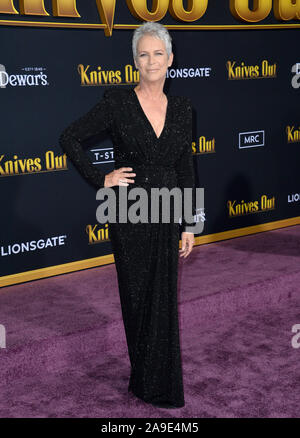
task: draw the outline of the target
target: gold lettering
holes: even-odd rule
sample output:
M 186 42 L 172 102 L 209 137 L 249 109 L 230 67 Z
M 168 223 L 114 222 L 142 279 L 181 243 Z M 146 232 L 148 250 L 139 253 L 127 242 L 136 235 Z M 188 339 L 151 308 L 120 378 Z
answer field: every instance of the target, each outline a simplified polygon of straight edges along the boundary
M 286 129 L 287 136 L 287 140 L 289 143 L 292 142 L 299 142 L 300 140 L 300 126 L 299 129 L 295 129 L 295 127 L 293 126 L 287 126 Z
M 97 70 L 88 71 L 91 65 L 85 67 L 80 63 L 77 68 L 78 72 L 80 76 L 81 85 L 87 86 L 85 85 L 93 86 L 103 84 L 112 84 L 121 83 L 122 81 L 121 75 L 121 71 L 117 70 L 118 71 L 108 70 L 109 71 L 101 70 L 100 66 L 97 67 Z
M 115 10 L 116 4 L 116 0 L 96 0 L 96 2 L 98 10 L 101 20 L 102 23 L 107 25 L 107 26 L 104 30 L 104 32 L 106 36 L 110 36 L 112 35 L 112 31 L 114 19 Z
M 259 210 L 258 201 L 254 201 L 246 202 L 243 199 L 240 203 L 236 204 L 236 200 L 234 201 L 230 201 L 230 199 L 227 203 L 227 205 L 229 212 L 229 216 L 232 217 L 237 216 L 241 216 L 257 212 Z
M 235 216 L 236 214 L 234 209 L 234 205 L 236 201 L 229 201 L 228 200 L 227 205 L 229 209 L 229 216 Z
M 88 65 L 85 69 L 84 66 L 81 64 L 79 64 L 78 67 L 78 73 L 80 74 L 81 78 L 81 85 L 86 84 L 90 84 L 90 80 L 86 72 L 89 68 L 90 66 Z
M 137 19 L 143 21 L 158 21 L 163 19 L 166 14 L 168 10 L 169 4 L 169 0 L 152 0 L 152 7 L 150 12 L 148 9 L 147 4 L 147 0 L 126 0 L 127 5 L 132 15 Z
M 87 225 L 86 228 L 86 232 L 88 235 L 88 240 L 90 244 L 98 243 L 98 242 L 110 240 L 109 239 L 108 224 L 106 224 L 101 228 L 97 230 L 98 225 L 94 225 L 93 228 L 91 225 Z
M 276 71 L 277 67 L 276 63 L 272 64 L 269 64 L 268 60 L 263 60 L 261 66 L 261 73 L 260 70 L 260 65 L 248 66 L 242 61 L 237 67 L 235 61 L 227 61 L 226 65 L 228 72 L 228 79 L 233 80 L 255 78 L 263 77 L 264 78 L 272 78 L 276 77 Z
M 204 136 L 200 136 L 199 138 L 198 145 L 198 149 L 197 151 L 196 145 L 197 144 L 193 142 L 192 145 L 192 149 L 193 153 L 203 154 L 210 153 L 214 153 L 215 151 L 215 138 L 209 140 Z
M 81 17 L 77 10 L 76 5 L 76 0 L 52 0 L 52 2 L 53 16 L 66 17 L 72 17 L 76 18 L 77 17 Z
M 66 157 L 64 153 L 62 156 L 56 156 L 53 151 L 50 150 L 46 152 L 45 157 L 45 166 L 47 170 L 51 170 L 53 171 L 59 169 L 66 168 Z
M 268 199 L 266 195 L 262 195 L 261 198 L 261 210 L 267 210 L 274 209 L 275 207 L 275 196 L 271 197 L 273 198 Z
M 0 13 L 9 14 L 19 14 L 19 13 L 15 8 L 13 2 L 13 0 L 1 0 L 0 3 Z
M 262 65 L 262 76 L 269 77 L 275 77 L 276 75 L 276 64 L 270 65 L 267 60 L 263 60 Z
M 0 167 L 0 175 L 6 176 L 9 175 L 16 175 L 37 172 L 42 170 L 41 157 L 29 158 L 20 159 L 16 154 L 12 156 L 12 160 L 5 160 Z M 46 156 L 46 164 L 45 166 L 46 170 L 50 170 L 67 169 L 67 159 L 66 154 L 55 156 L 53 151 L 47 151 Z M 0 163 L 1 163 L 5 155 L 0 155 Z
M 20 12 L 21 14 L 32 15 L 49 16 L 50 14 L 45 10 L 44 1 L 45 0 L 20 0 Z
M 274 15 L 276 19 L 284 21 L 295 19 L 300 19 L 300 1 L 298 0 L 274 0 Z
M 230 10 L 232 14 L 236 19 L 240 21 L 251 22 L 256 22 L 261 21 L 267 17 L 270 13 L 272 8 L 272 0 L 253 0 L 253 11 L 249 9 L 249 0 L 230 0 L 229 7 L 230 5 Z
M 163 19 L 168 11 L 175 20 L 188 23 L 194 22 L 202 18 L 208 7 L 208 0 L 187 0 L 184 6 L 184 0 L 148 0 L 126 0 L 127 7 L 132 15 L 139 21 L 159 21 Z M 232 15 L 239 21 L 250 23 L 255 23 L 264 20 L 270 13 L 272 9 L 272 0 L 253 0 L 253 6 L 251 10 L 249 6 L 251 0 L 230 0 L 229 5 Z M 0 14 L 16 14 L 44 16 L 51 15 L 45 10 L 44 0 L 19 0 L 20 12 L 15 8 L 13 0 L 0 0 Z M 296 20 L 300 20 L 300 0 L 274 0 L 274 5 L 273 9 L 275 18 L 281 21 Z M 105 25 L 104 32 L 106 36 L 111 36 L 114 25 L 114 18 L 116 6 L 116 0 L 95 0 L 101 22 Z M 77 9 L 76 0 L 52 0 L 52 13 L 54 17 L 61 17 L 82 18 Z M 247 76 L 252 77 L 252 65 L 249 70 L 244 72 Z M 119 28 L 128 28 L 128 25 L 115 25 Z M 39 22 L 34 22 L 33 26 L 39 26 Z M 152 6 L 150 11 L 148 8 L 149 2 Z M 25 22 L 20 20 L 20 24 Z M 58 23 L 59 27 L 63 23 Z M 137 82 L 134 78 L 132 82 Z
M 169 6 L 169 11 L 173 18 L 179 20 L 186 22 L 192 22 L 197 20 L 201 18 L 205 13 L 207 9 L 208 4 L 208 0 L 188 0 L 187 6 L 187 10 L 185 10 L 183 4 L 183 0 L 171 0 Z
M 125 67 L 125 82 L 128 83 L 138 83 L 140 79 L 139 78 L 139 72 L 138 70 L 134 70 L 133 66 L 131 64 L 127 64 Z

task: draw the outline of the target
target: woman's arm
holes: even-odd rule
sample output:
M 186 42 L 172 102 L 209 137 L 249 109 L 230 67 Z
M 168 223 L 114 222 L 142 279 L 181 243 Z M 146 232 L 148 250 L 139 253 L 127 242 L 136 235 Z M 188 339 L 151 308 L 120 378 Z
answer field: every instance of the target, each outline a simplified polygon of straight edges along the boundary
M 183 114 L 184 120 L 184 135 L 183 139 L 184 143 L 184 148 L 183 152 L 179 158 L 176 163 L 176 169 L 178 181 L 178 185 L 182 191 L 182 200 L 183 198 L 182 207 L 183 205 L 182 223 L 184 228 L 184 232 L 189 232 L 188 228 L 195 225 L 195 221 L 187 222 L 184 217 L 184 188 L 192 188 L 192 215 L 196 215 L 195 202 L 195 179 L 193 163 L 192 148 L 192 106 L 190 98 L 186 98 L 185 109 L 185 113 Z
M 59 139 L 59 143 L 61 147 L 65 152 L 67 156 L 78 170 L 91 184 L 97 188 L 104 187 L 105 175 L 95 166 L 94 166 L 83 148 L 82 142 L 111 127 L 113 119 L 113 111 L 111 105 L 111 89 L 106 89 L 101 100 L 96 104 L 84 115 L 66 127 L 60 135 Z

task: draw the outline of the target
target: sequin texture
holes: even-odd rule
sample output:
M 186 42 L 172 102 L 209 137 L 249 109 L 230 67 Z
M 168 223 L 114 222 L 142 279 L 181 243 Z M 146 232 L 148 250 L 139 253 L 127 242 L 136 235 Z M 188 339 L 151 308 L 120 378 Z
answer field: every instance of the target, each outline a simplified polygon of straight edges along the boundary
M 147 403 L 167 403 L 178 408 L 185 405 L 184 395 L 178 320 L 177 295 L 179 235 L 179 223 L 120 223 L 109 223 L 109 233 L 117 272 L 121 307 L 131 368 L 128 390 Z M 136 174 L 135 181 L 127 187 L 143 187 L 149 194 L 151 187 L 166 187 L 195 188 L 195 181 L 191 147 L 192 137 L 192 107 L 190 98 L 169 94 L 165 123 L 161 133 L 158 138 L 139 102 L 133 87 L 125 89 L 114 87 L 105 90 L 103 96 L 90 111 L 64 129 L 60 136 L 60 145 L 79 172 L 96 188 L 104 187 L 104 174 L 89 159 L 84 149 L 84 141 L 106 130 L 112 139 L 114 150 L 115 168 L 131 166 Z M 117 199 L 119 187 L 114 186 Z

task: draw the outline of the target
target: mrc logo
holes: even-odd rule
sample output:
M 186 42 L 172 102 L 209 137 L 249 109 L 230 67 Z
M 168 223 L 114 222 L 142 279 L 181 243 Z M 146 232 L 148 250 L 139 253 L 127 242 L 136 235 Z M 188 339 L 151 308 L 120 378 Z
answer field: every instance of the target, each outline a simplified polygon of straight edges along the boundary
M 253 147 L 264 146 L 265 144 L 265 133 L 262 129 L 261 131 L 255 131 L 243 132 L 239 133 L 239 149 L 241 149 Z

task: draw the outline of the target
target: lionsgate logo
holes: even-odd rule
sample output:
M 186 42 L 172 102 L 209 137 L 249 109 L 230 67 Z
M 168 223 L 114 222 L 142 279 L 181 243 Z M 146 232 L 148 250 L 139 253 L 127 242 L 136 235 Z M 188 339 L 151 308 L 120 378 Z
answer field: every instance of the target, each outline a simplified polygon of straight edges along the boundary
M 166 77 L 171 78 L 201 78 L 210 77 L 212 68 L 207 66 L 203 66 L 205 67 L 197 67 L 169 68 L 167 71 Z
M 300 193 L 294 193 L 292 194 L 288 194 L 288 203 L 292 203 L 299 202 L 300 200 Z
M 7 86 L 18 87 L 24 87 L 29 86 L 27 87 L 49 86 L 48 77 L 45 73 L 46 68 L 42 67 L 25 67 L 21 68 L 21 73 L 13 73 L 7 72 L 5 65 L 0 64 L 0 88 L 6 88 Z
M 103 201 L 98 207 L 96 211 L 96 216 L 97 220 L 100 224 L 113 223 L 149 223 L 149 215 L 150 217 L 150 223 L 181 223 L 185 225 L 185 231 L 200 235 L 204 227 L 203 213 L 204 207 L 204 188 L 183 188 L 175 187 L 171 189 L 164 187 L 159 188 L 151 187 L 149 204 L 149 192 L 142 187 L 137 187 L 128 189 L 127 186 L 118 186 L 118 202 L 115 191 L 112 187 L 100 188 L 96 194 L 96 199 Z M 128 207 L 128 201 L 135 201 L 130 203 L 129 209 Z M 118 220 L 117 217 L 117 206 L 118 208 Z
M 243 132 L 239 133 L 239 149 L 240 149 L 263 146 L 265 145 L 265 134 L 263 130 L 259 131 L 255 131 Z
M 0 257 L 7 256 L 11 256 L 19 254 L 33 251 L 37 251 L 47 249 L 48 247 L 52 248 L 66 245 L 65 241 L 68 235 L 58 235 L 60 236 L 55 236 L 44 238 L 37 240 L 33 240 L 25 242 L 17 242 L 3 246 L 0 246 Z

